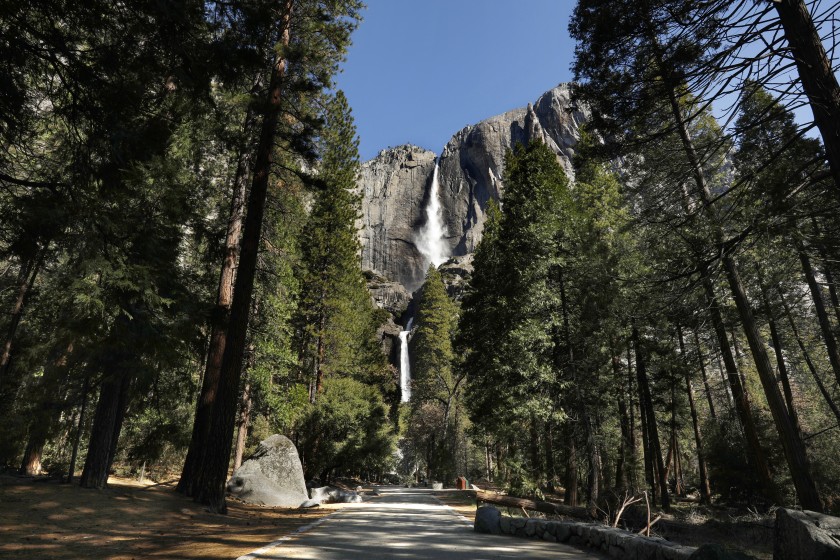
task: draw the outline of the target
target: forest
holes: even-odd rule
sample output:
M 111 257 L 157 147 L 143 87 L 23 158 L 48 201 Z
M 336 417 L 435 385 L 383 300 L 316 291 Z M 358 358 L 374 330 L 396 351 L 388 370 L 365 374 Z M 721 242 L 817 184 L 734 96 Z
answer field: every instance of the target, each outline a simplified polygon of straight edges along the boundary
M 568 30 L 576 42 L 574 100 L 592 114 L 575 145 L 573 177 L 542 142 L 523 143 L 506 154 L 502 200 L 491 200 L 471 276 L 463 290 L 453 290 L 447 272 L 432 265 L 414 298 L 411 343 L 412 399 L 401 403 L 398 368 L 381 344 L 389 312 L 374 305 L 360 261 L 358 140 L 351 107 L 334 82 L 363 14 L 360 0 L 90 1 L 36 0 L 0 15 L 0 305 L 0 468 L 30 476 L 46 473 L 85 488 L 104 488 L 111 473 L 178 479 L 177 491 L 223 514 L 228 474 L 269 434 L 286 434 L 297 446 L 307 480 L 340 477 L 413 483 L 426 479 L 453 484 L 458 475 L 532 498 L 560 492 L 566 504 L 596 507 L 644 492 L 666 512 L 677 499 L 840 513 L 840 221 L 840 89 L 835 51 L 838 6 L 822 1 L 579 0 Z

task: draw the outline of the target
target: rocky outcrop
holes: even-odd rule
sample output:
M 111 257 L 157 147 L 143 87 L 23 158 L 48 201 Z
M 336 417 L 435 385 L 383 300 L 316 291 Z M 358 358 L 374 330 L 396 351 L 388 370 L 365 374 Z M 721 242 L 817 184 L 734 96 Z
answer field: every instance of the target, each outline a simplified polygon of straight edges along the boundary
M 463 297 L 465 289 L 473 271 L 473 254 L 471 254 L 453 257 L 439 267 L 440 272 L 449 297 L 456 301 L 460 301 Z
M 400 284 L 411 292 L 422 284 L 428 263 L 415 246 L 415 235 L 425 221 L 423 210 L 435 165 L 436 153 L 414 146 L 406 145 L 384 150 L 373 159 L 362 164 L 359 182 L 359 190 L 362 200 L 360 231 L 362 250 L 361 260 L 363 269 L 372 271 Z
M 504 159 L 506 152 L 519 143 L 540 139 L 554 151 L 567 174 L 573 176 L 572 160 L 581 125 L 589 115 L 575 106 L 571 100 L 569 84 L 562 84 L 541 96 L 535 103 L 488 119 L 458 131 L 445 146 L 439 160 L 440 199 L 450 255 L 459 256 L 472 254 L 481 238 L 487 204 L 491 199 L 499 200 L 503 192 Z M 415 146 L 406 145 L 381 151 L 374 159 L 363 164 L 358 188 L 362 196 L 361 242 L 362 246 L 362 267 L 401 285 L 412 293 L 422 284 L 428 262 L 417 249 L 416 238 L 426 219 L 425 212 L 435 164 L 435 153 Z M 377 303 L 384 308 L 394 307 L 402 296 L 386 292 L 373 292 Z
M 776 518 L 774 550 L 773 560 L 840 560 L 840 518 L 811 511 L 800 511 L 781 508 L 777 510 Z
M 569 176 L 573 178 L 573 165 L 574 147 L 579 138 L 579 127 L 588 119 L 588 113 L 573 105 L 569 84 L 562 84 L 542 95 L 533 105 L 504 113 L 463 129 L 454 135 L 444 148 L 440 161 L 441 200 L 444 211 L 444 220 L 450 235 L 449 242 L 453 255 L 463 255 L 473 252 L 481 238 L 487 204 L 490 199 L 499 200 L 503 192 L 504 161 L 505 153 L 519 143 L 526 143 L 534 139 L 542 140 L 557 154 L 559 162 Z
M 279 507 L 297 507 L 309 499 L 304 479 L 301 463 L 295 446 L 286 436 L 275 434 L 261 442 L 256 452 L 235 471 L 226 486 L 228 492 L 233 496 L 245 502 L 259 505 Z

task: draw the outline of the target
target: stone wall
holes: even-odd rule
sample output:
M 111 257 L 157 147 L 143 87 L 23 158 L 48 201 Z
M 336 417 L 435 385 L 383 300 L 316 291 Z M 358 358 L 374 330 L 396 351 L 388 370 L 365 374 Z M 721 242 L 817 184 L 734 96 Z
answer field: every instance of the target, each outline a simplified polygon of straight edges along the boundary
M 480 533 L 499 534 L 506 534 L 518 537 L 540 539 L 551 542 L 565 543 L 576 546 L 593 548 L 614 558 L 625 560 L 688 560 L 696 549 L 675 544 L 660 538 L 637 535 L 626 531 L 599 524 L 564 521 L 553 521 L 502 516 L 497 508 L 490 506 L 483 506 L 476 512 L 475 531 Z

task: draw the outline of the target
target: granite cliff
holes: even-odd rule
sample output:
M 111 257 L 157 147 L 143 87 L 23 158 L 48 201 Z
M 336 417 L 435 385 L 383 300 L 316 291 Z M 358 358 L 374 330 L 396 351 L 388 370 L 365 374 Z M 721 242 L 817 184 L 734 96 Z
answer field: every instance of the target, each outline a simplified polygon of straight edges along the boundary
M 492 199 L 499 200 L 503 193 L 504 154 L 518 143 L 524 143 L 536 138 L 542 140 L 557 154 L 558 161 L 573 179 L 572 159 L 581 124 L 587 120 L 588 113 L 572 104 L 569 84 L 562 84 L 539 97 L 536 102 L 466 127 L 455 134 L 445 147 L 437 162 L 439 166 L 439 196 L 445 233 L 443 240 L 456 262 L 466 263 L 481 239 L 487 203 Z M 412 292 L 421 285 L 429 262 L 417 247 L 418 233 L 426 220 L 424 209 L 427 205 L 436 161 L 436 153 L 415 146 L 406 145 L 383 150 L 373 159 L 363 164 L 358 187 L 362 197 L 360 232 L 362 248 L 362 267 L 376 278 L 377 303 L 398 316 L 402 305 L 407 303 L 403 291 Z M 470 269 L 459 265 L 450 268 L 463 271 Z

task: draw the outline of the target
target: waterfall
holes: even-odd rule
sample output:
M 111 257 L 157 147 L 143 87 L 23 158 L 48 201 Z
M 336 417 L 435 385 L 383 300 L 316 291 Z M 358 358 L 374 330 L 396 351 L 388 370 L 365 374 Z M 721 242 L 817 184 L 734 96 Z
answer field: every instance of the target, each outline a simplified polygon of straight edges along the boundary
M 406 329 L 399 333 L 399 338 L 401 342 L 400 359 L 400 378 L 401 402 L 408 402 L 411 396 L 410 369 L 408 342 L 408 337 L 410 333 L 413 318 L 409 318 Z
M 439 198 L 439 168 L 438 161 L 435 161 L 432 183 L 426 208 L 426 222 L 419 232 L 416 242 L 417 248 L 427 261 L 437 267 L 447 260 L 449 251 L 444 239 L 448 232 L 443 224 L 442 215 L 442 210 Z

